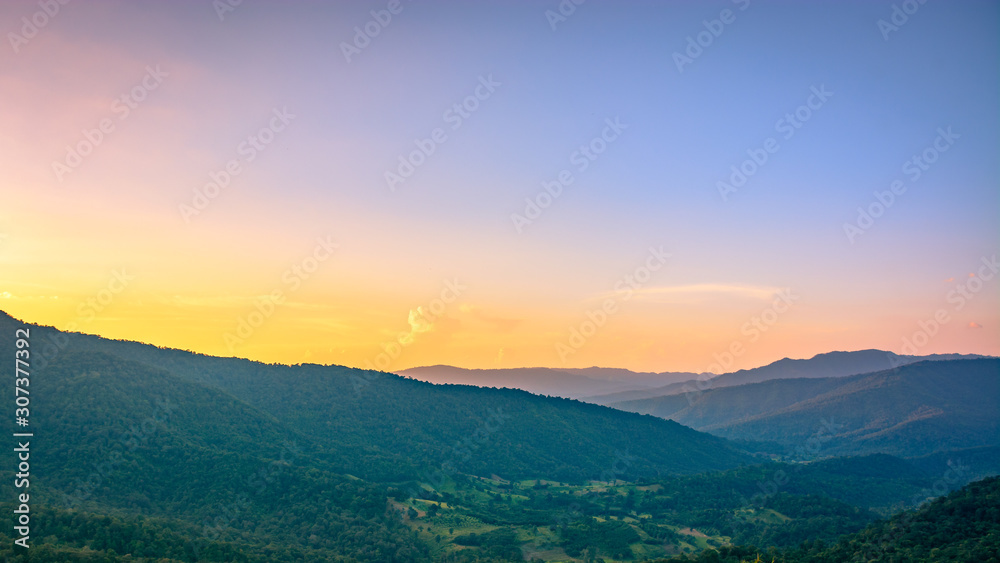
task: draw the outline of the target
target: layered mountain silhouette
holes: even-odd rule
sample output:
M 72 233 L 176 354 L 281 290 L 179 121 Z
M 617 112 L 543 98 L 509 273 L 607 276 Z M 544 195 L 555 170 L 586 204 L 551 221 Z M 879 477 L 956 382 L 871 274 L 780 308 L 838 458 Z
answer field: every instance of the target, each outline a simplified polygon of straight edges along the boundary
M 779 379 L 841 377 L 890 369 L 920 361 L 983 358 L 979 355 L 941 354 L 921 356 L 903 355 L 871 349 L 851 352 L 838 351 L 820 354 L 808 359 L 783 359 L 761 367 L 736 371 L 715 376 L 703 376 L 686 381 L 673 383 L 656 388 L 584 397 L 586 401 L 605 405 L 632 400 L 700 391 Z
M 445 365 L 426 366 L 401 370 L 395 373 L 409 378 L 439 384 L 458 384 L 485 387 L 521 389 L 536 394 L 577 399 L 597 404 L 606 405 L 627 401 L 779 379 L 841 377 L 890 369 L 920 361 L 981 358 L 979 355 L 941 354 L 921 356 L 900 355 L 880 350 L 863 350 L 848 352 L 833 352 L 820 354 L 808 359 L 783 359 L 761 367 L 722 374 L 682 372 L 636 372 L 619 368 L 542 368 L 469 369 Z
M 612 403 L 617 408 L 671 419 L 691 427 L 732 439 L 769 441 L 800 449 L 822 437 L 822 455 L 849 455 L 880 452 L 904 456 L 926 455 L 939 450 L 1000 444 L 1000 358 L 923 361 L 863 375 L 818 378 L 778 379 L 758 383 L 709 389 L 705 391 Z

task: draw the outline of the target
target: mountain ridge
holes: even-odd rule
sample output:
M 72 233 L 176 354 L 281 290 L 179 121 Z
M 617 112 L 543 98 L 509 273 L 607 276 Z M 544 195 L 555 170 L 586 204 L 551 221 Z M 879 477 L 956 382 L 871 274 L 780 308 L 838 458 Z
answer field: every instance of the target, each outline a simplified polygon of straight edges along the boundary
M 906 456 L 932 454 L 935 448 L 957 448 L 1000 444 L 1000 358 L 975 358 L 959 360 L 926 360 L 879 372 L 842 377 L 781 379 L 710 389 L 693 396 L 673 395 L 612 403 L 615 408 L 672 419 L 697 429 L 734 440 L 762 440 L 792 445 L 808 440 L 810 431 L 821 420 L 839 420 L 843 428 L 823 442 L 825 455 L 857 455 L 880 452 Z
M 724 440 L 675 423 L 569 399 L 534 395 L 517 389 L 488 389 L 459 385 L 436 385 L 382 372 L 372 372 L 339 366 L 265 364 L 242 359 L 220 358 L 129 341 L 121 341 L 30 325 L 35 349 L 52 350 L 47 361 L 54 366 L 79 353 L 98 352 L 165 371 L 183 379 L 218 390 L 277 419 L 315 442 L 328 445 L 324 454 L 337 461 L 336 470 L 378 481 L 400 481 L 413 478 L 421 471 L 433 471 L 444 462 L 471 474 L 558 478 L 569 482 L 596 478 L 612 463 L 616 450 L 633 452 L 632 471 L 637 474 L 682 473 L 736 466 L 754 461 L 752 457 Z M 0 330 L 11 333 L 22 324 L 8 315 L 0 319 Z M 13 343 L 5 340 L 3 349 L 13 358 Z
M 835 351 L 817 354 L 807 359 L 784 358 L 763 366 L 720 374 L 709 379 L 702 378 L 667 385 L 657 389 L 630 391 L 623 393 L 584 397 L 588 401 L 606 405 L 617 402 L 685 393 L 696 395 L 709 389 L 755 383 L 777 379 L 844 377 L 895 368 L 921 361 L 942 361 L 954 359 L 972 359 L 993 357 L 979 354 L 932 354 L 924 356 L 909 356 L 876 349 L 866 349 L 854 351 Z

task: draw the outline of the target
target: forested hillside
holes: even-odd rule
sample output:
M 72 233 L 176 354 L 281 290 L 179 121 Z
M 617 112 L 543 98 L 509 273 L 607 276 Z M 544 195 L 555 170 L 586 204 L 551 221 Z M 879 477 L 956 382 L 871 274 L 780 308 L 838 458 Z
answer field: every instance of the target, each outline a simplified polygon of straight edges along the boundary
M 901 508 L 910 508 L 980 476 L 993 474 L 1000 463 L 997 447 L 979 447 L 906 460 L 884 455 L 825 459 L 821 452 L 830 438 L 815 426 L 801 443 L 806 459 L 791 463 L 766 461 L 725 440 L 659 418 L 515 390 L 429 384 L 389 374 L 318 365 L 283 366 L 220 358 L 31 327 L 31 561 L 450 561 L 637 561 L 750 543 L 789 551 L 807 540 L 832 543 Z M 0 510 L 15 509 L 14 464 L 0 466 Z M 12 332 L 22 324 L 0 316 L 0 330 Z M 5 355 L 15 353 L 4 339 Z
M 598 478 L 619 451 L 629 451 L 634 458 L 632 474 L 647 476 L 730 468 L 753 460 L 721 439 L 694 431 L 673 422 L 565 399 L 541 397 L 517 390 L 484 389 L 467 386 L 437 386 L 384 373 L 317 365 L 285 366 L 206 356 L 180 351 L 37 328 L 32 332 L 36 345 L 58 350 L 42 361 L 62 366 L 73 365 L 78 372 L 90 369 L 86 361 L 73 360 L 76 351 L 95 351 L 134 361 L 137 365 L 162 369 L 186 381 L 212 388 L 280 422 L 283 428 L 314 441 L 321 455 L 342 472 L 374 480 L 399 481 L 414 478 L 418 471 L 438 470 L 442 465 L 477 475 L 498 474 L 506 478 L 542 477 L 578 481 Z M 14 322 L 8 321 L 0 330 L 13 331 Z M 66 343 L 63 348 L 50 344 L 50 339 Z
M 899 562 L 913 563 L 965 562 L 1000 563 L 1000 478 L 994 477 L 973 483 L 958 491 L 929 503 L 918 510 L 900 513 L 887 520 L 878 521 L 859 532 L 843 536 L 833 544 L 821 540 L 805 542 L 800 547 L 789 549 L 761 549 L 751 546 L 728 547 L 706 550 L 696 557 L 679 557 L 660 559 L 656 563 L 678 563 L 696 561 L 702 563 L 740 563 L 756 561 L 773 561 L 777 563 L 840 563 L 858 561 L 881 563 Z
M 147 558 L 172 553 L 182 560 L 277 560 L 415 561 L 428 557 L 428 547 L 392 508 L 393 498 L 406 501 L 470 476 L 553 479 L 569 483 L 701 472 L 732 467 L 756 461 L 722 439 L 699 433 L 676 423 L 569 400 L 536 396 L 520 391 L 432 385 L 388 374 L 321 366 L 274 366 L 239 360 L 223 359 L 30 327 L 31 356 L 32 504 L 38 514 L 34 541 L 50 545 L 33 553 L 98 551 L 109 557 L 126 552 Z M 13 463 L 0 468 L 0 499 L 15 499 Z M 4 316 L 0 330 L 11 334 L 22 325 Z M 13 358 L 12 339 L 4 339 L 4 353 Z

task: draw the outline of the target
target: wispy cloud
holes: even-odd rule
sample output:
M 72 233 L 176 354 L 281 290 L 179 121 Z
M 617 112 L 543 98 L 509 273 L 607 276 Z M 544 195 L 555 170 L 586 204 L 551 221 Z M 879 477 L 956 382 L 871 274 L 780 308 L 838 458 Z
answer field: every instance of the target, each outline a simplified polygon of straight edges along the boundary
M 695 302 L 732 297 L 765 301 L 771 299 L 783 288 L 734 284 L 721 284 L 705 283 L 674 286 L 663 286 L 644 288 L 633 290 L 632 299 L 640 299 L 648 301 L 664 303 Z M 620 292 L 607 292 L 596 297 L 601 299 L 622 294 Z M 622 292 L 629 289 L 624 287 Z

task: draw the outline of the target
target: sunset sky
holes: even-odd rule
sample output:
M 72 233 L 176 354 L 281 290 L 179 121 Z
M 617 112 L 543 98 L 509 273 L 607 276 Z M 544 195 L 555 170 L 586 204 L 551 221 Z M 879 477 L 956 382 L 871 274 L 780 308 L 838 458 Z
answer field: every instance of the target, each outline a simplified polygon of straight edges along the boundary
M 394 358 L 377 366 L 391 371 L 435 363 L 474 368 L 610 366 L 646 371 L 706 371 L 735 344 L 740 351 L 726 371 L 835 350 L 878 348 L 899 352 L 1000 354 L 1000 276 L 991 279 L 1000 247 L 1000 6 L 995 2 L 927 2 L 908 15 L 890 1 L 816 2 L 601 2 L 543 1 L 259 2 L 49 2 L 0 3 L 0 267 L 0 309 L 29 322 L 206 353 L 275 362 L 373 366 L 385 348 Z

